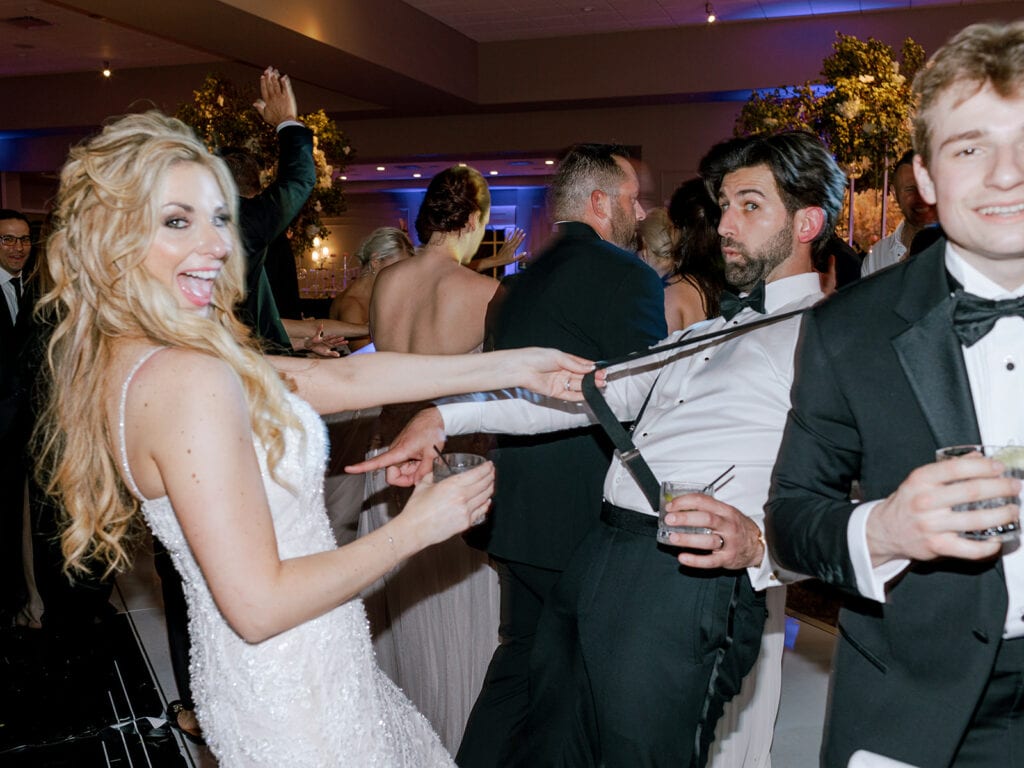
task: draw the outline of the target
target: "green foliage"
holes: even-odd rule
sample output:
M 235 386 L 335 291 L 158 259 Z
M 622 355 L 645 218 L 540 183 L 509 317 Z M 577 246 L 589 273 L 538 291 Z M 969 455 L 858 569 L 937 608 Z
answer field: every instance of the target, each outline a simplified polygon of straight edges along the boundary
M 211 151 L 227 147 L 242 147 L 254 153 L 261 168 L 261 180 L 266 186 L 275 178 L 278 149 L 274 128 L 263 121 L 252 105 L 258 95 L 254 89 L 249 93 L 244 93 L 233 83 L 220 75 L 209 74 L 199 89 L 193 92 L 193 101 L 179 106 L 176 116 L 191 126 Z M 293 246 L 302 251 L 309 249 L 315 236 L 326 237 L 329 233 L 322 218 L 338 215 L 345 210 L 345 201 L 339 177 L 346 164 L 354 155 L 350 141 L 322 109 L 299 117 L 314 132 L 314 157 L 318 182 L 290 229 Z
M 735 132 L 739 135 L 803 128 L 820 135 L 851 178 L 863 178 L 862 185 L 875 186 L 880 180 L 880 170 L 909 146 L 912 77 L 924 63 L 924 49 L 909 38 L 904 41 L 898 61 L 891 46 L 872 38 L 865 41 L 838 32 L 832 54 L 822 62 L 822 81 L 792 88 L 779 88 L 765 95 L 754 93 L 742 109 L 736 123 Z M 827 86 L 825 95 L 815 96 L 813 85 Z
M 749 100 L 744 104 L 734 130 L 735 136 L 747 136 L 759 133 L 771 133 L 789 130 L 816 130 L 816 98 L 810 82 L 803 85 L 790 88 L 779 88 L 763 93 L 754 92 Z

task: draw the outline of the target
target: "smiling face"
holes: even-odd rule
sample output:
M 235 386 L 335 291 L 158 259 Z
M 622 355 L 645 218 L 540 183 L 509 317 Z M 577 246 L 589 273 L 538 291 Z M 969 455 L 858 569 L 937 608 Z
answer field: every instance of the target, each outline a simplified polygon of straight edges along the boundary
M 758 165 L 739 169 L 724 176 L 719 193 L 719 203 L 722 213 L 718 231 L 722 238 L 721 244 L 725 265 L 725 272 L 728 282 L 742 291 L 748 291 L 760 280 L 767 280 L 775 269 L 794 253 L 794 216 L 787 211 L 779 193 L 772 171 L 767 165 Z
M 31 252 L 31 246 L 24 243 L 24 239 L 29 237 L 30 232 L 29 225 L 21 219 L 1 219 L 0 224 L 0 235 L 9 235 L 19 239 L 9 247 L 0 243 L 0 266 L 13 276 L 19 276 Z
M 926 114 L 931 128 L 930 159 L 926 168 L 920 157 L 915 158 L 915 174 L 924 200 L 936 204 L 940 223 L 948 238 L 967 261 L 1004 287 L 1014 288 L 1024 281 L 1024 92 L 1009 98 L 1001 97 L 987 84 L 974 93 L 971 82 L 950 87 Z
M 183 309 L 208 311 L 212 298 L 214 283 L 231 248 L 230 209 L 213 174 L 198 163 L 182 162 L 171 166 L 157 188 L 159 206 L 157 231 L 144 261 L 145 268 L 172 292 Z
M 896 170 L 894 177 L 894 192 L 897 203 L 909 226 L 919 229 L 934 223 L 936 219 L 936 211 L 935 206 L 930 204 L 923 199 L 920 193 L 911 163 L 905 163 Z

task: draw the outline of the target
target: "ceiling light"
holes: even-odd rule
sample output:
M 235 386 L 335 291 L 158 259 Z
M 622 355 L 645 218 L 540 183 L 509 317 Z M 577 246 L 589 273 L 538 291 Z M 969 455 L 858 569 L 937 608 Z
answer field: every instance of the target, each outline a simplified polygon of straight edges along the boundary
M 347 181 L 348 180 L 346 175 L 342 175 L 338 178 L 343 181 Z
M 419 179 L 420 177 L 421 179 L 422 174 L 417 172 L 412 174 L 413 178 Z
M 382 172 L 386 170 L 385 167 L 386 166 L 376 166 L 376 169 L 378 172 Z
M 467 164 L 463 162 L 459 162 L 461 163 L 458 163 L 458 167 L 467 167 Z
M 111 77 L 112 73 L 110 66 L 109 61 L 103 61 L 103 68 L 100 73 L 106 78 Z
M 488 173 L 493 176 L 495 175 L 498 175 L 499 172 L 496 170 L 492 170 Z
M 705 2 L 705 10 L 707 23 L 714 23 L 717 17 L 714 10 L 713 4 L 710 2 Z
M 544 161 L 545 165 L 546 165 L 550 166 L 555 164 L 555 161 L 550 159 Z

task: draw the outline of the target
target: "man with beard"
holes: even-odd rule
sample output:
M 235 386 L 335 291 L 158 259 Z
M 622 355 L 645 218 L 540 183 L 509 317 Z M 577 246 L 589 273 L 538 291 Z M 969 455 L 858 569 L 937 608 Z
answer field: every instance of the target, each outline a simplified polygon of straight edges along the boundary
M 723 211 L 719 226 L 728 278 L 742 294 L 723 298 L 722 317 L 673 335 L 669 340 L 735 329 L 734 333 L 610 368 L 606 396 L 617 418 L 637 421 L 632 438 L 657 480 L 683 480 L 707 484 L 728 471 L 733 476 L 713 497 L 694 493 L 669 503 L 669 525 L 694 527 L 702 532 L 671 535 L 672 547 L 656 544 L 657 517 L 644 491 L 616 455 L 605 477 L 602 523 L 588 532 L 544 604 L 530 666 L 530 709 L 521 729 L 507 741 L 501 766 L 609 765 L 704 766 L 711 756 L 716 764 L 762 765 L 769 752 L 781 681 L 784 595 L 779 579 L 764 549 L 762 511 L 789 404 L 799 319 L 786 313 L 808 307 L 823 297 L 811 260 L 825 248 L 841 206 L 846 179 L 822 144 L 808 133 L 789 133 L 728 141 L 713 148 L 701 163 L 701 175 Z M 380 466 L 419 459 L 418 475 L 427 473 L 434 445 L 448 435 L 470 432 L 542 432 L 593 423 L 589 407 L 556 407 L 543 401 L 493 393 L 423 411 L 395 442 Z M 761 651 L 762 662 L 724 718 L 722 713 Z M 765 315 L 780 315 L 779 321 L 742 330 Z M 715 726 L 721 717 L 715 754 L 710 752 Z M 761 643 L 767 603 L 769 629 Z M 545 535 L 558 519 L 550 519 L 541 529 Z

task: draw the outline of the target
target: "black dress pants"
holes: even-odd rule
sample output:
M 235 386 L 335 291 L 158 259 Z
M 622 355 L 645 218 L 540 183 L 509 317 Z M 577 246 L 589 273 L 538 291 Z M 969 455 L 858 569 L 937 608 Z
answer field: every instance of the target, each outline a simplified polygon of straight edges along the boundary
M 1024 768 L 1024 639 L 1002 641 L 995 664 L 984 693 L 953 763 L 954 768 Z
M 529 660 L 538 623 L 546 598 L 562 572 L 494 558 L 499 578 L 501 599 L 500 614 L 500 644 L 493 655 L 487 671 L 482 689 L 472 709 L 456 759 L 459 768 L 499 768 L 499 750 L 506 739 L 525 717 L 529 700 Z
M 526 719 L 507 744 L 499 764 L 533 768 L 578 766 L 686 768 L 704 766 L 717 720 L 757 658 L 766 614 L 763 593 L 754 593 L 744 572 L 695 570 L 680 567 L 673 549 L 659 546 L 653 537 L 601 524 L 580 546 L 546 602 L 531 657 L 530 708 Z

